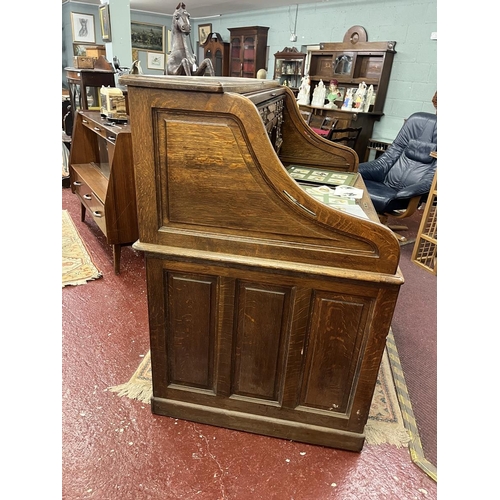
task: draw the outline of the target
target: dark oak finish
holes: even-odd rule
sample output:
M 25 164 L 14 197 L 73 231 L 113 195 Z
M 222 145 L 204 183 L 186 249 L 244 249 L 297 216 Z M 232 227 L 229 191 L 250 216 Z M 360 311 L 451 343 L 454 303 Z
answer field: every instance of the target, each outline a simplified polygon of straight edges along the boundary
M 215 76 L 229 76 L 229 64 L 230 42 L 224 42 L 220 34 L 214 32 L 209 34 L 203 46 L 204 54 L 204 59 L 210 59 L 212 63 L 215 72 Z
M 139 239 L 133 247 L 145 252 L 146 261 L 153 384 L 152 412 L 282 438 L 359 451 L 363 447 L 365 425 L 394 308 L 403 278 L 399 270 L 399 243 L 390 230 L 379 222 L 367 195 L 360 202 L 370 220 L 346 214 L 311 198 L 283 168 L 290 163 L 321 166 L 339 171 L 357 171 L 358 157 L 353 150 L 320 138 L 302 120 L 292 90 L 273 81 L 241 78 L 126 76 L 119 81 L 128 86 L 138 203 Z
M 65 68 L 69 91 L 72 112 L 82 109 L 85 110 L 89 109 L 89 104 L 87 96 L 88 92 L 91 92 L 95 102 L 92 107 L 98 110 L 100 107 L 100 90 L 101 86 L 106 86 L 115 87 L 115 75 L 111 65 L 109 69 L 79 69 L 71 67 Z
M 294 92 L 296 96 L 301 84 L 301 80 L 304 74 L 305 59 L 307 54 L 299 52 L 295 47 L 285 47 L 282 51 L 275 53 L 274 72 L 273 79 L 277 80 L 280 84 L 287 84 Z
M 369 140 L 372 134 L 375 121 L 378 121 L 382 115 L 373 113 L 364 113 L 348 111 L 344 111 L 339 109 L 322 108 L 308 105 L 300 105 L 300 109 L 311 112 L 312 116 L 310 122 L 310 127 L 317 127 L 319 123 L 323 122 L 326 117 L 337 121 L 335 127 L 342 128 L 361 128 L 355 148 L 359 158 L 365 158 L 367 148 L 369 144 Z
M 79 111 L 76 116 L 70 159 L 70 178 L 72 191 L 81 199 L 81 220 L 85 219 L 87 210 L 105 235 L 108 243 L 113 245 L 114 267 L 116 275 L 120 270 L 121 245 L 133 243 L 138 237 L 137 210 L 130 125 L 122 124 L 113 126 L 96 111 Z
M 376 98 L 373 107 L 367 112 L 349 111 L 301 105 L 301 109 L 308 110 L 318 115 L 320 120 L 328 115 L 338 120 L 338 128 L 362 128 L 355 149 L 360 158 L 365 158 L 366 152 L 373 130 L 374 123 L 382 117 L 394 57 L 396 41 L 372 42 L 352 41 L 348 40 L 343 42 L 320 43 L 320 50 L 310 52 L 309 74 L 311 82 L 311 94 L 321 79 L 327 87 L 331 79 L 338 80 L 338 87 L 351 88 L 357 88 L 362 81 L 369 85 L 373 85 Z M 345 67 L 346 73 L 339 73 L 340 69 L 335 61 L 344 55 L 351 59 L 351 65 Z M 315 126 L 313 120 L 311 126 Z
M 268 27 L 255 26 L 250 27 L 228 28 L 230 32 L 229 76 L 236 77 L 255 78 L 260 69 L 267 69 L 267 57 L 266 59 Z

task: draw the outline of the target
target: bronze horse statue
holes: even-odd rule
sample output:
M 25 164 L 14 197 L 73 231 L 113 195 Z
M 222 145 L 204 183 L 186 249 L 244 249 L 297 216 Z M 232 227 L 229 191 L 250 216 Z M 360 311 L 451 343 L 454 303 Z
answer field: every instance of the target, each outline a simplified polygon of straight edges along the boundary
M 196 66 L 196 58 L 188 43 L 191 30 L 190 19 L 190 14 L 186 11 L 186 7 L 184 3 L 179 3 L 176 8 L 173 14 L 172 25 L 172 48 L 167 60 L 167 75 L 206 76 L 214 76 L 215 72 L 212 63 L 210 59 L 204 59 L 198 68 Z

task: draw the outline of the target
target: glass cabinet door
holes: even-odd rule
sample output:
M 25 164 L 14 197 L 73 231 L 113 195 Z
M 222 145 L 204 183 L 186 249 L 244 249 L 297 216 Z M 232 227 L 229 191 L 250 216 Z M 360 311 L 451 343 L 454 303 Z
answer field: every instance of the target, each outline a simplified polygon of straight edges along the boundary
M 279 83 L 293 88 L 297 88 L 301 85 L 302 71 L 303 59 L 291 59 L 277 58 L 275 62 L 275 79 L 278 79 Z
M 298 51 L 296 48 L 285 47 L 283 51 L 278 52 L 274 54 L 275 59 L 274 66 L 274 74 L 273 78 L 278 81 L 281 85 L 285 85 L 292 89 L 294 92 L 298 92 L 304 72 L 304 67 L 306 54 Z
M 241 49 L 241 39 L 238 37 L 236 37 L 231 39 L 231 76 L 236 77 L 240 77 L 242 72 Z
M 255 36 L 246 36 L 244 40 L 243 51 L 243 63 L 242 74 L 241 76 L 250 78 L 254 77 L 256 71 L 255 64 Z

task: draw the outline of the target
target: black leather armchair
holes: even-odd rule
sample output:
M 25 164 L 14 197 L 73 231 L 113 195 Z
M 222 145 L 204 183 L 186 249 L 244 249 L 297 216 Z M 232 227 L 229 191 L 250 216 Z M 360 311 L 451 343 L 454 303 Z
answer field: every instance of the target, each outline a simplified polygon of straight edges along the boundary
M 359 172 L 363 179 L 370 197 L 382 223 L 386 223 L 388 215 L 399 218 L 408 217 L 425 201 L 429 193 L 437 166 L 437 159 L 431 153 L 437 153 L 437 115 L 424 112 L 418 112 L 411 115 L 406 121 L 391 146 L 377 159 L 359 164 Z M 400 229 L 406 229 L 403 225 Z

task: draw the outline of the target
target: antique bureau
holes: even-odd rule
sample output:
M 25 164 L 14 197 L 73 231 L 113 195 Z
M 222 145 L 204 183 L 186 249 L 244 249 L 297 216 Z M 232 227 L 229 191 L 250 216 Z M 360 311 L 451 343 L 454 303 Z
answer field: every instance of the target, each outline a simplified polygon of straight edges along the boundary
M 346 172 L 356 172 L 359 158 L 353 150 L 318 137 L 302 120 L 292 91 L 273 81 L 241 78 L 127 75 L 119 79 L 128 90 L 140 238 L 133 246 L 145 253 L 146 265 L 153 386 L 152 409 L 153 413 L 277 437 L 357 451 L 363 449 L 364 429 L 391 320 L 403 277 L 399 269 L 399 245 L 391 231 L 380 223 L 366 194 L 360 202 L 369 220 L 334 209 L 308 195 L 284 168 L 291 164 L 306 165 Z

